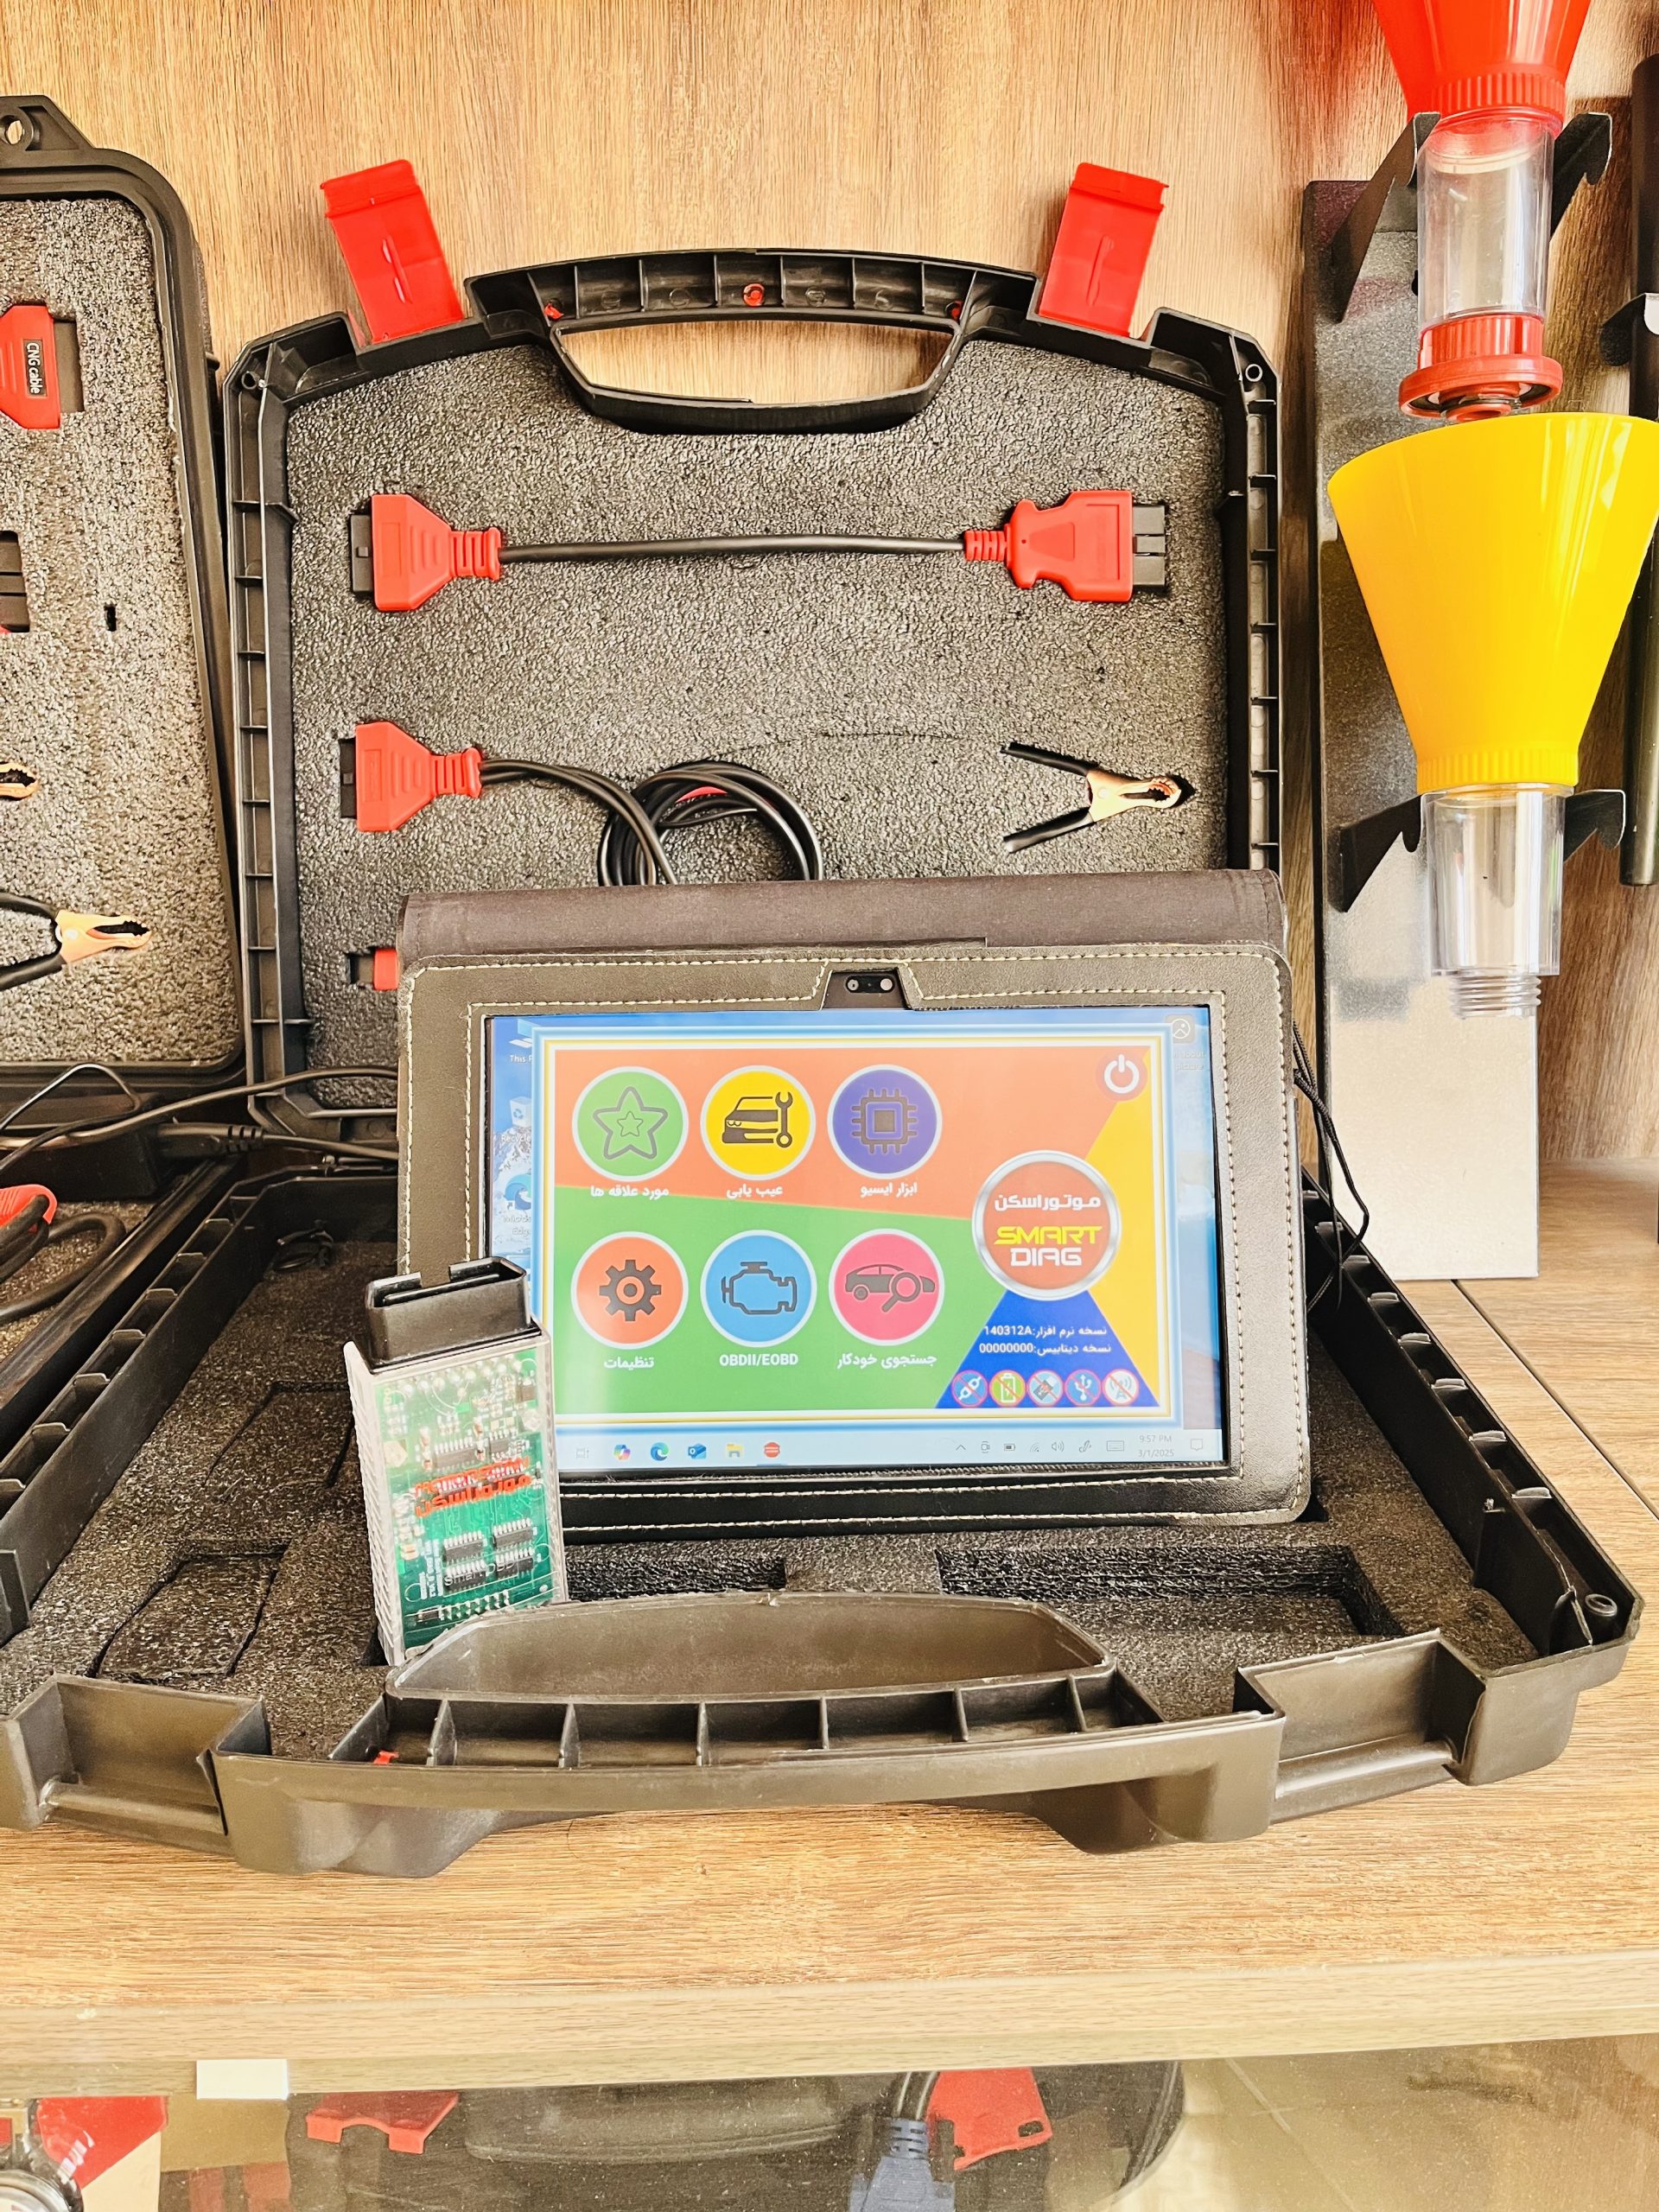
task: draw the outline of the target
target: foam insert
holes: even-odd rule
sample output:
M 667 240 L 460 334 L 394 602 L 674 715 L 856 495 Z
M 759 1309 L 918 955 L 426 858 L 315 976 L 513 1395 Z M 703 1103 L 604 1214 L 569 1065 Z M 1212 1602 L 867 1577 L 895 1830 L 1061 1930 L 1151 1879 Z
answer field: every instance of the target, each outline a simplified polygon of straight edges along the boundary
M 1225 862 L 1227 760 L 1218 410 L 1192 393 L 1102 365 L 988 340 L 968 344 L 941 394 L 922 415 L 887 430 L 815 435 L 646 434 L 582 409 L 547 351 L 522 346 L 408 370 L 296 408 L 288 429 L 297 848 L 303 976 L 315 1065 L 393 1058 L 392 1001 L 349 981 L 347 956 L 392 942 L 401 899 L 411 891 L 591 883 L 600 820 L 588 803 L 543 789 L 493 789 L 480 802 L 441 801 L 397 833 L 369 836 L 340 816 L 340 744 L 359 720 L 390 718 L 435 747 L 572 761 L 630 779 L 668 762 L 714 754 L 761 766 L 799 796 L 820 828 L 830 875 L 914 877 L 1038 870 L 1205 868 Z M 1052 584 L 1021 592 L 1000 569 L 941 556 L 812 555 L 510 568 L 499 583 L 454 582 L 413 615 L 381 614 L 349 591 L 348 518 L 374 492 L 414 492 L 455 525 L 499 525 L 513 543 L 756 532 L 859 531 L 937 538 L 1001 522 L 1020 498 L 1052 505 L 1075 488 L 1106 485 L 1167 504 L 1170 591 L 1118 607 L 1077 605 Z M 1079 781 L 1001 757 L 1015 737 L 1135 773 L 1179 772 L 1198 796 L 1175 813 L 1135 812 L 1021 855 L 1004 850 L 1003 831 L 1072 809 L 1086 797 Z M 755 865 L 716 842 L 677 847 L 689 876 Z
M 324 1756 L 378 1694 L 382 1682 L 359 1484 L 340 1346 L 359 1324 L 366 1281 L 392 1267 L 390 1246 L 344 1243 L 332 1268 L 269 1273 L 229 1321 L 38 1600 L 31 1624 L 0 1651 L 0 1711 L 57 1672 L 264 1698 L 279 1753 Z M 1039 1599 L 1095 1632 L 1166 1718 L 1230 1711 L 1236 1666 L 1440 1628 L 1476 1665 L 1493 1669 L 1535 1656 L 1517 1627 L 1472 1580 L 1462 1554 L 1317 1342 L 1310 1370 L 1314 1499 L 1307 1516 L 1292 1527 L 1120 1526 L 1085 1531 L 572 1545 L 568 1556 L 573 1598 L 759 1587 L 938 1590 Z
M 32 622 L 28 632 L 0 637 L 0 759 L 22 759 L 41 779 L 34 798 L 4 807 L 0 883 L 60 907 L 134 915 L 150 923 L 154 939 L 143 957 L 107 955 L 0 996 L 0 1066 L 96 1058 L 125 1065 L 219 1065 L 240 1043 L 237 972 L 211 715 L 194 642 L 177 437 L 170 419 L 151 239 L 143 217 L 124 200 L 104 197 L 0 200 L 0 305 L 38 301 L 76 322 L 85 404 L 55 431 L 26 432 L 0 416 L 0 529 L 17 532 Z M 50 950 L 48 926 L 0 914 L 0 962 Z

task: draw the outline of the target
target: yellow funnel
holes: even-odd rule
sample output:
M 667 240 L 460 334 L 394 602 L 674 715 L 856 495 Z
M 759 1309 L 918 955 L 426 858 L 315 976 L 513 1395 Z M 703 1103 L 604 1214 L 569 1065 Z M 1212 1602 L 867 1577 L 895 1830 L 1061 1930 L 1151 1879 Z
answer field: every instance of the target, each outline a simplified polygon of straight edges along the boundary
M 1330 478 L 1330 497 L 1416 753 L 1421 793 L 1476 785 L 1576 785 L 1580 741 L 1659 514 L 1659 423 L 1616 416 L 1554 413 L 1459 424 L 1394 442 L 1351 461 Z

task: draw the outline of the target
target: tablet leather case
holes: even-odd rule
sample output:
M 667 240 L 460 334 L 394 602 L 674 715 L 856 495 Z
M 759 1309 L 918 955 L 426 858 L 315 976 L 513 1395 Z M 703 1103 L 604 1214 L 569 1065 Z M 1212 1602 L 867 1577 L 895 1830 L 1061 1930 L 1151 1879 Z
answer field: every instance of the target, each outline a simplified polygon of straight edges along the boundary
M 1207 1003 L 1213 1013 L 1228 1459 L 1224 1467 L 1122 1470 L 1007 1467 L 702 1475 L 565 1477 L 568 1522 L 621 1535 L 1073 1523 L 1128 1516 L 1292 1518 L 1306 1503 L 1308 1479 L 1299 1181 L 1293 1117 L 1291 1027 L 1282 895 L 1268 873 L 1216 873 L 746 885 L 419 896 L 408 901 L 401 930 L 400 1244 L 403 1264 L 429 1278 L 486 1249 L 481 1156 L 486 1025 L 493 1016 L 569 1008 L 817 1008 L 848 969 L 892 969 L 910 1007 Z

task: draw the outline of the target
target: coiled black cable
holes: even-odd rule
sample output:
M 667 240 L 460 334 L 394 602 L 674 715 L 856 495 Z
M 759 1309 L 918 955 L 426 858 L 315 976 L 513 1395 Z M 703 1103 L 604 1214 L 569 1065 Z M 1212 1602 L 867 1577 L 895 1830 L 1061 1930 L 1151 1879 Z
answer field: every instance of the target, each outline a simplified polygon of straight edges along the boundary
M 647 883 L 671 883 L 676 880 L 652 820 L 633 791 L 618 780 L 600 772 L 569 765 L 486 757 L 480 779 L 486 789 L 524 781 L 569 790 L 592 799 L 607 810 L 606 837 L 623 827 L 641 855 L 639 874 L 628 880 Z
M 34 1291 L 0 1303 L 0 1325 L 33 1317 L 60 1302 L 127 1236 L 126 1224 L 117 1212 L 93 1209 L 73 1217 L 48 1217 L 50 1199 L 43 1194 L 34 1198 L 9 1225 L 0 1256 L 0 1284 L 9 1281 L 43 1250 L 90 1232 L 97 1240 L 86 1258 Z
M 823 880 L 823 855 L 816 828 L 798 802 L 772 779 L 755 768 L 719 760 L 702 760 L 670 766 L 639 781 L 629 794 L 651 829 L 649 843 L 634 831 L 631 816 L 614 809 L 601 839 L 598 858 L 598 881 L 611 887 L 678 880 L 661 852 L 668 833 L 720 821 L 748 817 L 760 821 L 776 842 L 791 875 L 804 880 Z

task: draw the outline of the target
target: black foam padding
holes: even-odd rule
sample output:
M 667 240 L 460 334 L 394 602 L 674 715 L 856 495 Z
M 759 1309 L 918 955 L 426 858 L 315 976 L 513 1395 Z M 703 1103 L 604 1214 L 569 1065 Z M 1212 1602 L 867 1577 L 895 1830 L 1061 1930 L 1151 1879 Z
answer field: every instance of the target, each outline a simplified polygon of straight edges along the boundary
M 21 760 L 41 780 L 34 798 L 0 807 L 4 887 L 65 908 L 138 917 L 154 933 L 143 955 L 107 954 L 0 995 L 0 1065 L 50 1065 L 90 1058 L 124 1066 L 219 1065 L 239 1046 L 240 1015 L 212 719 L 193 623 L 177 435 L 170 417 L 150 232 L 137 209 L 116 198 L 0 199 L 0 306 L 35 302 L 75 322 L 84 404 L 53 431 L 24 431 L 0 415 L 0 530 L 16 531 L 31 616 L 27 634 L 0 637 L 0 760 Z M 51 950 L 49 925 L 0 914 L 0 963 Z
M 390 719 L 434 747 L 575 762 L 630 779 L 666 763 L 713 753 L 761 766 L 798 796 L 819 827 L 830 875 L 868 878 L 1216 867 L 1226 859 L 1227 756 L 1218 410 L 1190 392 L 1128 372 L 1008 344 L 969 343 L 940 395 L 921 416 L 887 430 L 806 435 L 644 434 L 588 413 L 544 350 L 519 346 L 405 371 L 297 408 L 288 428 L 297 857 L 304 988 L 316 1065 L 393 1058 L 392 1001 L 349 981 L 348 956 L 391 943 L 408 892 L 591 883 L 600 818 L 589 804 L 544 788 L 492 788 L 480 801 L 442 800 L 395 834 L 361 833 L 340 812 L 340 745 L 359 720 Z M 1053 584 L 1020 591 L 1000 568 L 940 556 L 833 555 L 509 568 L 500 582 L 454 582 L 415 614 L 383 614 L 350 593 L 349 518 L 374 492 L 413 492 L 454 525 L 499 525 L 512 543 L 824 531 L 942 537 L 1001 522 L 1021 497 L 1052 505 L 1074 489 L 1103 485 L 1167 505 L 1169 590 L 1117 607 L 1073 603 Z M 1180 773 L 1198 795 L 1177 812 L 1137 811 L 1020 855 L 1004 850 L 1002 832 L 1082 804 L 1081 782 L 1001 756 L 1014 737 L 1138 774 Z M 718 842 L 677 846 L 689 876 L 769 865 L 764 849 L 736 855 Z
M 391 1269 L 389 1246 L 342 1244 L 334 1267 L 268 1274 L 230 1320 L 37 1601 L 31 1624 L 0 1652 L 0 1711 L 54 1674 L 96 1675 L 263 1697 L 280 1753 L 326 1755 L 379 1692 L 381 1681 L 361 1500 L 340 1346 L 359 1324 L 366 1281 Z M 953 1591 L 1041 1600 L 1096 1633 L 1162 1714 L 1175 1719 L 1231 1710 L 1236 1667 L 1438 1628 L 1478 1667 L 1499 1668 L 1535 1656 L 1516 1624 L 1473 1581 L 1465 1557 L 1318 1344 L 1310 1371 L 1314 1503 L 1293 1526 L 1128 1525 L 1092 1530 L 571 1546 L 569 1573 L 574 1599 L 765 1586 Z

